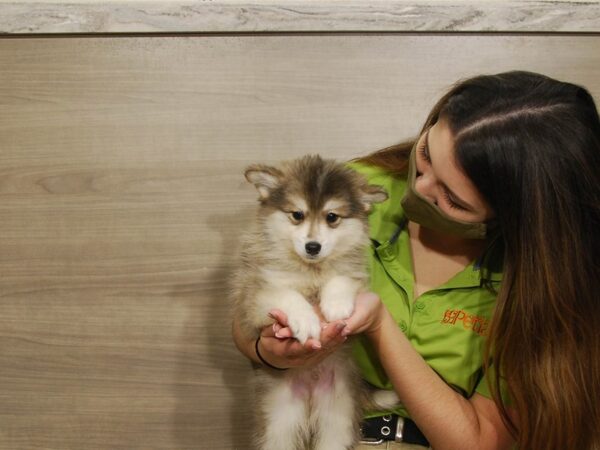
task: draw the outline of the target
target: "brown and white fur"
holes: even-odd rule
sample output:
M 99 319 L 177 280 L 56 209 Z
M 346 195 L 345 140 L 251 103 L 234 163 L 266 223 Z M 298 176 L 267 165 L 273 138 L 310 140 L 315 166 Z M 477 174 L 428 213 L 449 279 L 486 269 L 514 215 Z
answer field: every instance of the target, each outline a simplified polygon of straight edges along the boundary
M 247 338 L 257 339 L 262 328 L 274 322 L 267 316 L 270 310 L 279 309 L 287 315 L 294 337 L 303 343 L 310 338 L 320 339 L 321 324 L 314 307 L 319 308 L 327 322 L 348 318 L 352 314 L 357 293 L 366 287 L 365 249 L 368 244 L 367 214 L 372 204 L 388 198 L 383 188 L 368 185 L 362 176 L 341 164 L 315 156 L 308 156 L 276 167 L 255 164 L 246 170 L 245 177 L 258 189 L 260 205 L 254 227 L 244 236 L 240 268 L 233 277 L 234 312 Z M 264 367 L 257 375 L 257 413 L 258 417 L 257 446 L 262 450 L 294 450 L 298 449 L 343 450 L 353 448 L 357 441 L 361 416 L 361 384 L 347 347 L 345 346 L 314 367 L 291 369 L 281 373 Z

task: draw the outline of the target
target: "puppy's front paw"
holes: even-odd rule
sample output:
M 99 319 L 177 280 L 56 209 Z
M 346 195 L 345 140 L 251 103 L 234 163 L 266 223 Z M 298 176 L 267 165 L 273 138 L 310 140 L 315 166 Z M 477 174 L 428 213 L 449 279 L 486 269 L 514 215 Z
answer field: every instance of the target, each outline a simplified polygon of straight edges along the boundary
M 345 319 L 351 316 L 354 309 L 354 297 L 342 296 L 337 297 L 331 296 L 326 299 L 327 301 L 321 301 L 321 309 L 324 316 L 327 320 L 329 322 Z
M 293 335 L 300 343 L 304 344 L 309 338 L 320 339 L 321 326 L 319 318 L 311 308 L 303 311 L 298 311 L 288 314 L 288 323 Z
M 355 298 L 359 284 L 356 281 L 344 276 L 338 276 L 333 278 L 322 288 L 320 304 L 321 310 L 328 322 L 349 318 L 354 310 Z

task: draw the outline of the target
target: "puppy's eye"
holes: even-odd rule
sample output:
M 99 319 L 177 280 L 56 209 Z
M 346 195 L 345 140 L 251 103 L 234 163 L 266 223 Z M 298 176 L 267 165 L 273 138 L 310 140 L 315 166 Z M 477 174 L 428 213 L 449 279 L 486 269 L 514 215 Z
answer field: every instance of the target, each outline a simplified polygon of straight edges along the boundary
M 294 222 L 298 223 L 304 220 L 304 213 L 301 211 L 295 211 L 291 213 L 291 218 L 292 218 Z
M 327 223 L 329 224 L 333 224 L 337 223 L 340 219 L 340 218 L 341 217 L 336 214 L 331 212 L 327 214 L 326 219 Z

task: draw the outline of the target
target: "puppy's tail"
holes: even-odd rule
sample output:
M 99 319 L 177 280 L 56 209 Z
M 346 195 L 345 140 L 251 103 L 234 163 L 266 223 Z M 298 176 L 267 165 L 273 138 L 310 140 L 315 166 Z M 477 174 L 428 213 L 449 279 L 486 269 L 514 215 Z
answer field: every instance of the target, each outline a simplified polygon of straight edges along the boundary
M 363 395 L 361 401 L 361 406 L 364 411 L 388 411 L 393 410 L 400 405 L 400 401 L 395 391 L 391 390 L 377 389 L 369 385 L 367 392 L 363 391 Z
M 394 390 L 375 390 L 371 396 L 371 400 L 377 409 L 384 410 L 389 410 L 394 408 L 399 405 L 400 401 L 398 396 Z

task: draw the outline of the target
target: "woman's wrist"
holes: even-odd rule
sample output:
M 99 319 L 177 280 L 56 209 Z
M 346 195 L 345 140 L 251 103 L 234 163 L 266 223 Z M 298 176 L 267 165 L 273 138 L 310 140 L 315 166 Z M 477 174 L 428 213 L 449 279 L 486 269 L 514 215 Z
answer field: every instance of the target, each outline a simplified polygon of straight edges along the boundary
M 255 342 L 254 347 L 255 353 L 261 363 L 265 366 L 271 369 L 279 371 L 284 371 L 289 369 L 287 368 L 279 367 L 272 364 L 267 361 L 262 355 L 259 349 L 260 342 L 261 340 L 261 336 L 259 335 Z
M 380 299 L 374 312 L 373 319 L 369 327 L 365 331 L 365 335 L 371 339 L 377 336 L 381 330 L 382 327 L 388 318 L 389 319 L 391 317 L 387 309 Z

